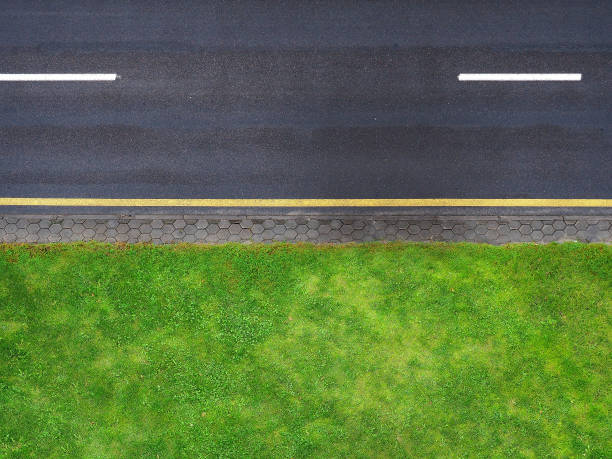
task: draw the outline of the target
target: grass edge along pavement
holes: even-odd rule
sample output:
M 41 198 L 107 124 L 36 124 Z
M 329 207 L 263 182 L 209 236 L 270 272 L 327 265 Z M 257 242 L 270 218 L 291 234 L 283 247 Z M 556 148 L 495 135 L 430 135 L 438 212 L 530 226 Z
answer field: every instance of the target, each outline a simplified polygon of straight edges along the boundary
M 0 245 L 0 455 L 109 457 L 198 455 L 303 457 L 310 456 L 568 456 L 607 457 L 612 449 L 611 407 L 612 247 L 594 244 L 515 245 L 502 247 L 468 244 L 393 244 L 340 246 L 289 245 L 159 246 L 93 244 Z

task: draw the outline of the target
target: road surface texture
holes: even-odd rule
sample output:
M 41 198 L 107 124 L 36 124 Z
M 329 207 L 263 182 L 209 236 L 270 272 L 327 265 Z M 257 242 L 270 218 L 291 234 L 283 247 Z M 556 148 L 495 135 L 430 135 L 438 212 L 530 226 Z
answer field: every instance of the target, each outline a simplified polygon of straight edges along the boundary
M 67 0 L 55 2 L 4 0 L 0 9 L 0 74 L 117 74 L 108 81 L 0 81 L 0 204 L 10 198 L 90 198 L 85 207 L 0 205 L 0 214 L 130 214 L 285 215 L 298 214 L 431 215 L 518 215 L 586 216 L 608 218 L 612 212 L 612 1 L 472 1 L 322 2 L 78 1 Z M 233 208 L 108 206 L 94 203 L 98 198 L 148 199 L 505 199 L 508 207 L 414 207 L 237 209 Z M 460 81 L 459 73 L 505 73 L 580 74 L 580 81 Z M 512 208 L 515 199 L 599 199 L 598 207 L 565 207 L 561 201 L 546 208 Z

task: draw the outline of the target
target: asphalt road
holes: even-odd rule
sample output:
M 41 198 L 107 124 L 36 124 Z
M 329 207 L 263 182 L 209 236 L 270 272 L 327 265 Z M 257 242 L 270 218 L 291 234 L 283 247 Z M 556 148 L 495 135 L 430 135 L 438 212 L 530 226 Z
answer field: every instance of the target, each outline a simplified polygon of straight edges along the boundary
M 141 198 L 591 198 L 612 199 L 612 2 L 551 2 L 454 2 L 201 2 L 173 1 L 113 2 L 81 1 L 35 2 L 4 0 L 0 12 L 0 73 L 117 73 L 121 78 L 106 82 L 0 82 L 0 197 Z M 499 73 L 582 73 L 581 82 L 458 82 L 458 73 Z M 4 206 L 0 213 L 30 211 L 34 208 Z M 80 212 L 100 212 L 88 206 Z M 576 213 L 576 208 L 554 211 Z M 68 210 L 57 206 L 55 214 Z

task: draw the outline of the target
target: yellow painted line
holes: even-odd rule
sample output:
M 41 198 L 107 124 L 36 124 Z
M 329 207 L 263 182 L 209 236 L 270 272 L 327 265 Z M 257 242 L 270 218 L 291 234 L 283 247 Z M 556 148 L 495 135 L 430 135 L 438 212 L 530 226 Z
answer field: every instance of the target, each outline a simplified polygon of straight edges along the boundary
M 424 199 L 142 199 L 120 198 L 8 198 L 0 198 L 0 206 L 60 206 L 123 207 L 612 207 L 612 199 L 458 199 L 446 198 Z

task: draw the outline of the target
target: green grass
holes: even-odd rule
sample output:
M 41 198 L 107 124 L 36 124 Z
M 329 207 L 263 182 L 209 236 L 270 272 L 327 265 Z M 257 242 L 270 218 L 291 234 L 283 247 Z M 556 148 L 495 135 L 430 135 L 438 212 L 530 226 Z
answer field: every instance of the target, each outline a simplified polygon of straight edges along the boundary
M 439 457 L 443 456 L 612 457 L 612 246 L 578 244 L 509 246 L 376 244 L 344 247 L 272 246 L 169 247 L 81 245 L 0 246 L 0 456 L 169 457 L 179 456 L 284 457 Z

